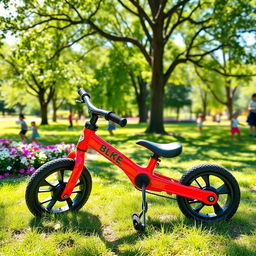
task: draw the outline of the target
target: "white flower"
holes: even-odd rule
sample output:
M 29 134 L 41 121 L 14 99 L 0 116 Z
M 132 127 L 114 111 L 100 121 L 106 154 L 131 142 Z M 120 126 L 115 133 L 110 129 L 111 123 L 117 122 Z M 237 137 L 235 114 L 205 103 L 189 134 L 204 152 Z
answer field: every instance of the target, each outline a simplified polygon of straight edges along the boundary
M 22 157 L 20 161 L 23 165 L 27 160 L 25 157 Z
M 9 171 L 12 169 L 11 165 L 10 167 L 9 165 L 6 169 Z

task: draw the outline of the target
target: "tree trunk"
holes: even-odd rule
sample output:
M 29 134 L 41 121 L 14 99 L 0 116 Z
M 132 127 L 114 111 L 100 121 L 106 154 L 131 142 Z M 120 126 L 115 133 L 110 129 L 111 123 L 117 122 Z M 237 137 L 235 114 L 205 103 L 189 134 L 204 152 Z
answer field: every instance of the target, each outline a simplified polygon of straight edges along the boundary
M 139 123 L 147 122 L 148 116 L 147 96 L 148 95 L 147 86 L 147 84 L 145 80 L 142 77 L 138 76 L 137 78 L 140 90 L 140 92 L 137 98 L 137 102 L 139 111 Z
M 152 40 L 152 71 L 151 88 L 151 92 L 150 121 L 148 127 L 146 131 L 148 133 L 153 133 L 166 134 L 163 123 L 163 112 L 164 90 L 164 85 L 163 62 L 163 55 L 164 47 L 162 31 L 163 31 L 163 24 L 157 23 L 153 31 L 154 35 Z
M 149 125 L 146 131 L 148 133 L 153 133 L 166 134 L 163 124 L 163 107 L 164 91 L 163 80 L 163 76 L 162 74 L 158 74 L 157 70 L 153 70 L 153 73 L 151 85 L 151 99 L 150 114 L 151 112 Z
M 19 114 L 23 114 L 23 111 L 26 106 L 26 104 L 22 105 L 21 103 L 17 103 L 16 105 L 19 111 Z
M 44 100 L 44 97 L 43 97 L 39 95 L 40 110 L 41 116 L 41 125 L 47 125 L 48 123 L 48 112 L 47 110 L 48 106 L 48 102 L 47 104 Z
M 57 99 L 58 98 L 54 97 L 53 96 L 52 101 L 53 115 L 52 120 L 53 122 L 57 122 L 57 108 L 58 110 L 57 105 Z
M 229 99 L 228 104 L 227 102 L 227 107 L 229 120 L 233 119 L 232 118 L 233 112 L 233 106 L 232 99 Z
M 207 100 L 205 100 L 202 102 L 203 110 L 203 116 L 205 117 L 207 114 Z
M 181 108 L 177 107 L 176 112 L 176 120 L 179 121 L 179 117 L 180 109 Z
M 147 122 L 148 116 L 148 108 L 145 103 L 146 102 L 141 101 L 139 103 L 138 101 L 139 115 L 139 123 L 143 123 Z
M 129 73 L 131 80 L 133 86 L 135 90 L 136 99 L 137 107 L 138 105 L 139 119 L 139 123 L 146 122 L 147 122 L 148 115 L 147 98 L 148 92 L 147 88 L 147 84 L 145 80 L 139 75 L 136 80 L 133 71 L 130 71 Z
M 227 99 L 226 104 L 227 107 L 229 120 L 233 119 L 232 118 L 233 112 L 233 101 L 232 90 L 230 86 L 227 86 L 225 87 L 226 91 L 226 95 Z M 228 83 L 227 81 L 226 83 Z

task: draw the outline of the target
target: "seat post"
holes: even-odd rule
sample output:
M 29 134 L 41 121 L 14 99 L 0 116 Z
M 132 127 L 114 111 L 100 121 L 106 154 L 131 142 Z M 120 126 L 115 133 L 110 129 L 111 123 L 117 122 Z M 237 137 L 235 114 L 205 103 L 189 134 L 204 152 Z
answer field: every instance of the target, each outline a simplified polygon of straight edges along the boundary
M 150 159 L 148 164 L 147 168 L 146 168 L 149 173 L 153 173 L 153 172 L 155 168 L 158 164 L 159 161 L 160 163 L 160 158 L 159 160 L 158 155 L 154 154 L 153 154 Z

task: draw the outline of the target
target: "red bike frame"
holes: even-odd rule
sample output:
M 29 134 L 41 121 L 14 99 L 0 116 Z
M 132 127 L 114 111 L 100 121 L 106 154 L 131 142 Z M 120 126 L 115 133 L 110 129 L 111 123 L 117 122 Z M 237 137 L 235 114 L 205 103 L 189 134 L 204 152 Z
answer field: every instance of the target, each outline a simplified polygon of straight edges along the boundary
M 75 165 L 68 182 L 61 196 L 63 199 L 67 199 L 71 194 L 79 178 L 84 166 L 85 156 L 85 152 L 90 148 L 91 148 L 98 152 L 114 164 L 123 170 L 136 188 L 135 180 L 138 175 L 143 174 L 147 175 L 150 181 L 146 189 L 150 191 L 162 192 L 163 191 L 169 194 L 173 194 L 201 201 L 209 205 L 215 204 L 218 200 L 218 196 L 213 192 L 200 189 L 192 185 L 188 186 L 180 184 L 179 181 L 154 172 L 154 170 L 157 164 L 158 160 L 152 157 L 150 159 L 146 168 L 140 167 L 108 143 L 96 135 L 94 131 L 84 127 L 83 133 L 78 142 L 76 151 L 69 152 L 68 158 L 75 159 Z

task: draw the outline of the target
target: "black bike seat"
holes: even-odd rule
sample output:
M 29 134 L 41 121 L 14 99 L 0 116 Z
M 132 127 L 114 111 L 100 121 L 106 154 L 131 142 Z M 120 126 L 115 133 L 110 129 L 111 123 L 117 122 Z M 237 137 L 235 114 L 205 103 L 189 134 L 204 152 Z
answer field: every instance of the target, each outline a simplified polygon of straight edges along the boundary
M 143 146 L 159 156 L 170 158 L 177 156 L 182 152 L 182 146 L 180 143 L 176 142 L 166 144 L 162 144 L 149 141 L 145 140 L 139 140 L 135 142 L 137 143 L 136 144 Z

